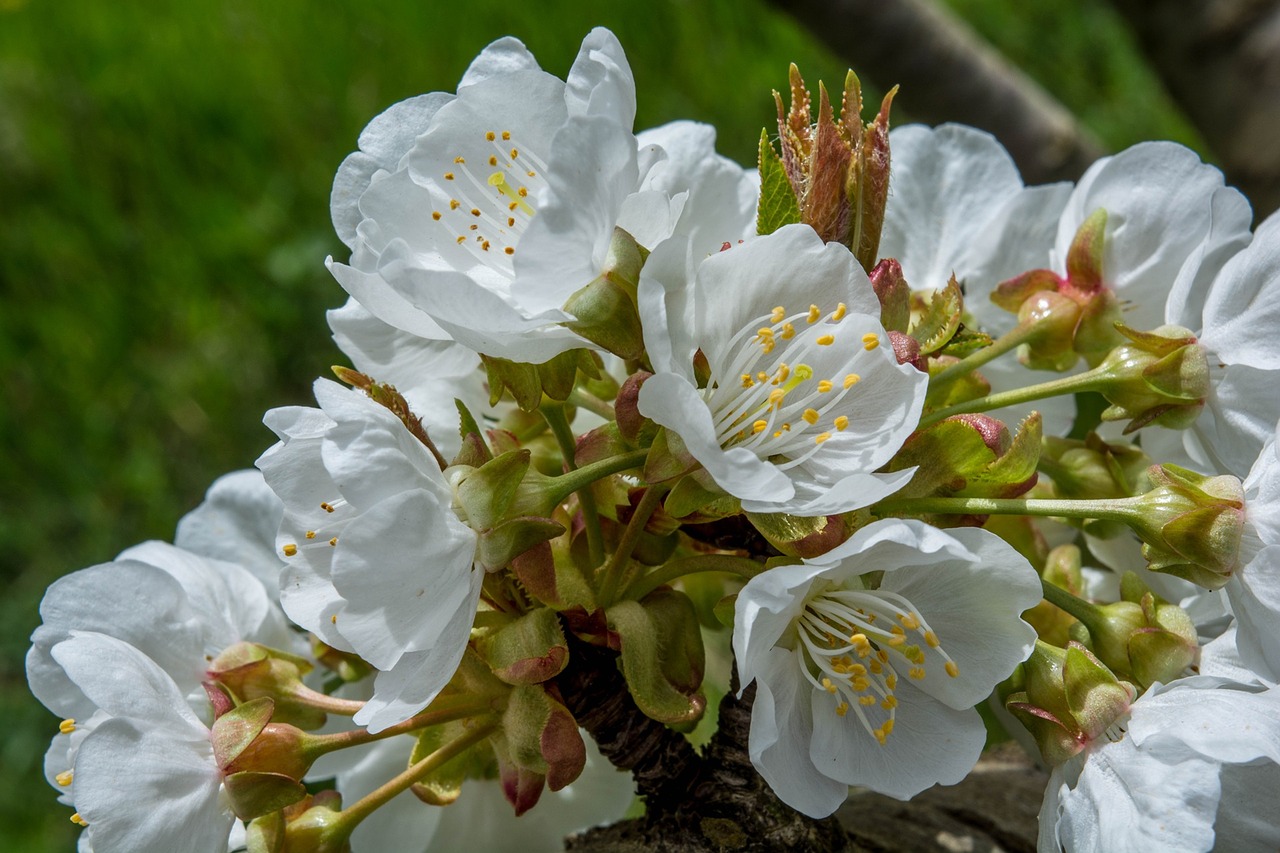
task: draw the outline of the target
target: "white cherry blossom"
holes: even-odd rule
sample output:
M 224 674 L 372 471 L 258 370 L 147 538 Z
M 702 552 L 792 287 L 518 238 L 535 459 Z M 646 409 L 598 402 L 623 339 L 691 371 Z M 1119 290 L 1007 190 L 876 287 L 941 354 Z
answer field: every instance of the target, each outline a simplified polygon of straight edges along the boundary
M 928 378 L 910 366 L 898 364 L 879 318 L 879 303 L 863 271 L 845 246 L 824 243 L 809 226 L 793 225 L 707 258 L 698 263 L 689 242 L 673 240 L 652 254 L 641 275 L 641 309 L 646 345 L 656 371 L 640 390 L 639 409 L 645 416 L 676 433 L 720 488 L 741 500 L 744 510 L 813 516 L 841 512 L 872 503 L 902 487 L 914 471 L 875 474 L 916 427 Z M 711 374 L 702 388 L 695 375 L 694 358 L 699 351 L 706 359 Z

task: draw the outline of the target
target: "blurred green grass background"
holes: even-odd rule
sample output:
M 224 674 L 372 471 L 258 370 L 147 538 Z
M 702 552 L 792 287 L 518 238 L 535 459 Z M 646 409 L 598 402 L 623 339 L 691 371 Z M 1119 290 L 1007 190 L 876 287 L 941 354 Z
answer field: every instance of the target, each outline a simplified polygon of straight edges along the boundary
M 40 759 L 57 722 L 27 693 L 22 661 L 44 587 L 59 575 L 103 561 L 141 539 L 171 537 L 175 523 L 219 473 L 249 465 L 272 441 L 260 417 L 271 406 L 308 402 L 310 381 L 341 358 L 329 340 L 323 312 L 345 300 L 321 262 L 344 249 L 330 231 L 327 200 L 332 174 L 368 119 L 396 100 L 432 89 L 452 90 L 470 59 L 490 40 L 509 33 L 523 38 L 548 70 L 564 75 L 586 30 L 597 23 L 613 28 L 629 53 L 640 91 L 638 128 L 687 117 L 717 125 L 722 152 L 750 164 L 761 127 L 772 122 L 771 89 L 784 85 L 787 62 L 797 61 L 809 79 L 842 80 L 844 65 L 759 0 L 657 0 L 588 4 L 574 2 L 433 4 L 405 1 L 350 4 L 236 0 L 154 0 L 132 4 L 0 0 L 0 470 L 0 810 L 0 850 L 71 850 L 76 831 L 40 776 Z M 1113 149 L 1158 136 L 1195 144 L 1195 135 L 1171 107 L 1102 0 L 950 0 L 959 12 L 1056 95 Z M 894 106 L 898 124 L 910 115 L 911 94 L 904 91 Z

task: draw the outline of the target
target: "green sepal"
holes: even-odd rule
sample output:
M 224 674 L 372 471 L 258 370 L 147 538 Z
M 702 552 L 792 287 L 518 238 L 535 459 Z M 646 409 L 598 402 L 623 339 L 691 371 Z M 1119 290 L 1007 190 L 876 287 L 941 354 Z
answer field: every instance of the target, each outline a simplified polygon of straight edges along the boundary
M 492 753 L 483 742 L 471 747 L 444 763 L 414 785 L 412 791 L 420 800 L 431 805 L 442 806 L 449 805 L 457 799 L 461 792 L 462 785 L 467 778 L 484 778 L 493 763 Z M 408 759 L 407 766 L 412 766 L 442 747 L 467 734 L 475 723 L 457 720 L 421 729 L 417 734 L 414 745 Z
M 508 684 L 517 685 L 537 684 L 546 681 L 562 672 L 568 661 L 569 649 L 556 612 L 547 608 L 537 608 L 481 638 L 477 644 L 477 649 L 489 665 L 494 675 Z
M 1046 710 L 1025 701 L 1025 693 L 1013 693 L 1005 702 L 1005 707 L 1029 732 L 1036 744 L 1045 763 L 1052 767 L 1062 764 L 1083 749 L 1084 745 L 1070 727 Z
M 675 519 L 682 519 L 708 507 L 726 496 L 722 491 L 709 489 L 702 484 L 696 475 L 692 474 L 681 477 L 664 500 L 663 507 L 666 514 Z
M 562 308 L 576 319 L 564 324 L 572 331 L 624 359 L 638 359 L 645 352 L 636 296 L 640 270 L 648 254 L 626 230 L 615 227 L 601 276 L 569 297 Z
M 531 452 L 526 449 L 509 451 L 455 480 L 454 491 L 469 526 L 476 530 L 489 530 L 500 522 L 513 501 L 530 465 Z
M 805 517 L 794 516 L 782 513 L 756 513 L 748 512 L 744 514 L 758 532 L 772 545 L 784 554 L 795 557 L 810 558 L 823 554 L 840 544 L 848 537 L 850 529 L 841 515 Z
M 493 455 L 485 441 L 479 424 L 462 401 L 455 398 L 455 405 L 459 414 L 460 425 L 461 449 L 451 465 L 464 465 L 477 468 L 492 460 Z
M 226 648 L 207 666 L 207 675 L 234 695 L 240 703 L 264 697 L 272 699 L 275 703 L 273 721 L 280 723 L 288 723 L 305 730 L 313 730 L 325 725 L 326 714 L 310 705 L 290 698 L 293 690 L 302 685 L 302 678 L 314 668 L 311 662 L 302 657 L 254 643 L 240 642 Z
M 598 375 L 598 369 L 590 351 L 582 348 L 564 352 L 541 364 L 526 364 L 481 354 L 481 360 L 485 367 L 490 387 L 490 405 L 496 405 L 505 391 L 510 393 L 520 409 L 530 413 L 542 404 L 544 394 L 553 401 L 562 402 L 567 399 L 574 386 L 579 369 L 589 376 Z
M 994 497 L 1004 496 L 1011 490 L 1019 492 L 1025 491 L 1025 484 L 1035 477 L 1041 449 L 1042 429 L 1042 418 L 1039 412 L 1032 412 L 1021 423 L 1008 448 L 983 470 L 969 474 L 967 485 L 959 492 L 957 496 Z
M 479 535 L 475 562 L 486 570 L 495 570 L 507 565 L 514 559 L 540 544 L 561 535 L 566 530 L 561 524 L 549 518 L 526 516 L 506 520 Z
M 668 590 L 652 593 L 642 602 L 622 601 L 607 610 L 606 616 L 609 629 L 620 637 L 622 671 L 633 699 L 646 715 L 661 722 L 675 725 L 693 722 L 700 718 L 707 702 L 689 683 L 695 675 L 700 683 L 704 655 L 696 614 L 686 596 Z
M 1126 712 L 1136 697 L 1136 691 L 1129 685 L 1119 680 L 1113 672 L 1082 645 L 1073 641 L 1068 644 L 1062 669 L 1064 693 L 1067 704 L 1081 734 L 1091 740 L 1102 734 Z
M 698 464 L 677 434 L 663 427 L 656 433 L 643 469 L 645 483 L 653 484 L 667 481 L 686 473 Z
M 799 223 L 801 219 L 799 205 L 783 164 L 769 140 L 768 129 L 763 129 L 758 152 L 758 169 L 760 176 L 761 189 L 757 209 L 757 232 L 761 235 L 772 233 L 785 225 Z
M 968 328 L 962 324 L 944 347 L 939 350 L 940 354 L 961 358 L 965 357 L 992 344 L 993 340 L 988 334 Z
M 271 698 L 263 697 L 243 703 L 218 717 L 211 728 L 211 740 L 216 761 L 220 768 L 230 767 L 258 737 L 272 719 L 275 703 Z
M 545 776 L 549 787 L 558 790 L 576 779 L 585 765 L 586 751 L 575 721 L 566 708 L 539 686 L 525 685 L 514 688 L 501 722 L 508 758 L 520 769 Z
M 308 794 L 305 786 L 286 775 L 254 771 L 243 771 L 224 776 L 222 780 L 233 812 L 242 820 L 247 821 L 276 812 L 303 799 Z

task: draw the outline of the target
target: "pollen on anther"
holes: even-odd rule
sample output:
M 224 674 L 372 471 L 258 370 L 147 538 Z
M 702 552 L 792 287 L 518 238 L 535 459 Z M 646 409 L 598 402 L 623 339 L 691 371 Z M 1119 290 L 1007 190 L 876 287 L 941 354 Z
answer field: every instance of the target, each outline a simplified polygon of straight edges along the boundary
M 494 141 L 497 135 L 492 131 L 487 131 L 484 138 L 488 141 Z
M 437 221 L 441 219 L 442 214 L 438 211 L 433 211 L 432 216 L 433 220 Z
M 926 673 L 924 667 L 915 666 L 917 667 L 911 667 L 908 671 L 909 678 L 916 680 L 920 680 L 924 678 Z
M 834 418 L 833 424 L 838 431 L 843 431 L 848 428 L 849 421 L 848 416 L 841 415 Z
M 66 787 L 72 784 L 74 774 L 72 770 L 68 770 L 60 773 L 55 776 L 55 780 L 59 786 Z
M 507 222 L 507 223 L 509 227 L 514 226 L 515 222 L 515 221 L 514 217 L 508 217 Z
M 843 386 L 846 390 L 852 387 L 860 381 L 860 376 L 854 373 L 850 373 L 843 379 Z
M 509 153 L 511 159 L 516 159 L 519 154 L 518 149 L 512 148 Z
M 945 665 L 945 670 L 950 677 L 958 677 L 959 671 L 958 666 L 955 661 L 947 661 Z
M 894 695 L 888 695 L 880 703 L 882 708 L 889 710 L 896 708 L 898 701 Z
M 802 416 L 805 421 L 811 425 L 816 423 L 819 418 L 819 414 L 815 409 L 809 408 L 804 411 Z
M 832 390 L 833 384 L 830 380 L 820 380 L 817 385 L 819 393 L 827 393 Z
M 879 345 L 879 337 L 874 333 L 867 333 L 862 338 L 864 349 L 868 351 L 876 349 Z
M 323 510 L 328 513 L 333 513 L 335 510 L 333 506 L 327 502 L 321 502 L 319 507 Z
M 753 434 L 757 434 L 767 429 L 768 425 L 767 421 L 763 420 L 756 420 L 752 426 L 752 430 Z
M 752 387 L 755 383 L 750 374 L 741 374 L 741 383 L 743 388 L 748 388 Z
M 478 224 L 473 224 L 469 226 L 469 230 L 475 231 L 478 230 Z
M 90 824 L 77 812 L 70 817 L 70 821 L 79 826 L 86 827 Z
M 897 676 L 893 674 L 890 674 L 885 677 L 885 685 L 890 690 L 895 690 L 898 682 Z
M 830 439 L 832 434 L 829 432 L 824 432 L 815 437 L 815 444 L 821 444 L 825 442 Z
M 309 540 L 315 538 L 317 534 L 315 530 L 309 530 L 305 532 L 305 537 Z
M 338 540 L 336 536 L 334 537 L 333 537 L 328 540 L 328 544 L 331 546 L 336 546 Z
M 924 637 L 926 642 L 929 647 L 934 648 L 938 647 L 940 643 L 939 639 L 934 631 L 929 630 L 925 632 Z
M 847 703 L 842 701 L 837 705 L 835 709 L 837 716 L 844 717 L 847 713 L 850 707 Z
M 790 376 L 791 372 L 791 368 L 786 363 L 781 363 L 778 368 L 776 376 L 772 381 L 772 384 L 779 385 L 785 383 Z
M 821 312 L 817 305 L 811 304 L 806 319 L 809 324 L 816 323 L 821 317 Z
M 295 556 L 298 552 L 298 548 L 296 544 L 291 543 L 283 546 L 282 550 L 284 555 L 287 557 Z
M 448 172 L 444 174 L 445 180 L 451 181 L 455 179 L 454 173 Z
M 59 725 L 59 731 L 63 734 L 70 734 L 76 730 L 76 721 L 72 718 L 68 718 L 61 721 Z
M 508 255 L 513 255 L 516 250 L 512 247 L 509 246 L 504 249 L 504 253 Z
M 776 324 L 780 322 L 785 318 L 786 314 L 785 308 L 782 306 L 776 306 L 771 313 L 771 321 Z
M 517 194 L 521 197 L 527 197 L 528 191 L 526 187 L 522 187 L 518 189 Z
M 867 695 L 858 697 L 859 704 L 865 707 L 875 705 L 877 701 L 875 696 L 871 695 Z
M 536 177 L 536 172 L 532 170 L 530 170 L 526 173 L 528 177 Z
M 846 316 L 847 312 L 847 306 L 843 303 L 839 303 L 837 308 L 830 319 L 833 321 L 838 322 Z
M 785 391 L 781 389 L 776 389 L 771 391 L 768 398 L 770 406 L 779 407 L 786 395 Z
M 467 237 L 463 236 L 458 236 L 455 242 L 460 245 L 466 242 Z
M 504 141 L 509 141 L 511 137 L 510 131 L 503 131 L 501 135 Z
M 508 206 L 509 211 L 515 211 L 519 206 L 520 202 L 511 202 Z
M 490 166 L 497 166 L 498 161 L 496 156 L 491 155 L 488 160 Z
M 789 340 L 795 336 L 795 328 L 793 324 L 787 321 L 783 326 L 781 333 L 781 337 L 786 340 Z
M 471 215 L 478 217 L 481 215 L 481 211 L 475 207 L 470 210 Z
M 456 199 L 450 199 L 450 210 L 457 210 L 460 206 L 460 202 Z
M 834 335 L 827 334 L 821 336 L 816 339 L 816 343 L 820 346 L 829 346 L 833 344 L 835 340 Z
M 833 694 L 837 692 L 837 689 L 834 683 L 828 678 L 824 677 L 821 682 L 824 689 L 829 693 Z

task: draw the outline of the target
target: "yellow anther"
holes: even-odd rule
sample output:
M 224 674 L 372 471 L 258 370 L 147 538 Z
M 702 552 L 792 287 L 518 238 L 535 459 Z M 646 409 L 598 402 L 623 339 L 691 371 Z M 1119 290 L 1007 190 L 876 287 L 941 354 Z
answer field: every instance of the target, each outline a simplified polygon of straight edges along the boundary
M 804 412 L 802 416 L 805 421 L 811 425 L 816 423 L 819 418 L 819 414 L 815 409 L 807 408 Z
M 509 227 L 514 226 L 515 222 L 515 221 L 514 217 L 508 217 L 507 222 L 507 223 Z
M 741 384 L 743 388 L 748 388 L 752 387 L 755 383 L 750 374 L 741 374 Z
M 772 380 L 772 384 L 779 385 L 787 381 L 791 373 L 790 367 L 786 363 L 781 363 L 778 368 L 775 378 Z
M 433 211 L 432 216 L 433 220 L 437 221 L 441 219 L 442 214 L 438 211 Z
M 310 540 L 315 538 L 317 534 L 315 530 L 310 530 L 305 532 L 305 537 Z
M 848 665 L 848 670 L 850 674 L 860 677 L 865 677 L 867 672 L 866 667 L 860 664 L 850 661 Z
M 934 631 L 930 630 L 925 632 L 924 637 L 927 645 L 932 648 L 937 648 L 940 644 L 939 639 Z
M 524 187 L 514 191 L 506 179 L 506 174 L 500 171 L 491 174 L 488 180 L 489 185 L 497 189 L 498 193 L 511 200 L 508 206 L 509 211 L 521 210 L 527 214 L 533 215 L 534 210 L 522 199 L 528 194 Z
M 457 210 L 460 206 L 460 202 L 456 199 L 450 199 L 450 210 Z
M 444 174 L 444 179 L 451 181 L 455 179 L 454 173 L 448 172 Z
M 335 507 L 327 502 L 322 502 L 319 507 L 327 513 L 331 513 L 335 512 Z
M 909 668 L 908 672 L 909 679 L 920 680 L 924 678 L 926 673 L 924 667 L 917 666 Z
M 920 624 L 918 616 L 914 613 L 900 614 L 898 619 L 906 630 L 915 630 L 919 628 Z
M 776 324 L 782 321 L 785 317 L 787 312 L 783 306 L 776 306 L 771 313 L 771 321 Z
M 877 703 L 876 697 L 872 695 L 866 695 L 858 698 L 859 704 L 865 707 L 868 707 Z
M 774 333 L 771 327 L 762 327 L 757 330 L 757 338 L 760 340 L 768 340 L 773 338 Z
M 481 211 L 477 208 L 472 208 L 470 211 L 471 215 L 477 217 L 481 216 Z
M 888 695 L 880 702 L 880 706 L 886 710 L 891 710 L 897 707 L 898 701 L 894 695 Z
M 333 614 L 330 618 L 331 618 L 331 622 L 332 624 L 336 624 L 337 620 L 337 614 Z
M 514 211 L 519 208 L 521 203 L 518 201 L 514 201 L 510 203 L 509 202 L 508 207 L 509 211 Z
M 833 694 L 837 692 L 837 689 L 834 683 L 828 678 L 824 677 L 821 682 L 824 689 L 829 693 Z
M 767 421 L 763 420 L 756 420 L 752 426 L 752 430 L 753 434 L 757 434 L 767 429 L 768 425 Z
M 501 136 L 504 141 L 509 141 L 511 137 L 510 131 L 503 131 Z
M 843 382 L 843 386 L 846 390 L 857 384 L 860 380 L 860 375 L 853 373 L 851 373 L 846 375 Z
M 72 784 L 73 778 L 73 772 L 71 769 L 55 775 L 55 780 L 59 786 L 66 787 Z
M 862 692 L 868 690 L 870 687 L 870 680 L 864 677 L 856 678 L 851 680 L 851 684 L 854 690 L 858 692 Z
M 837 705 L 835 709 L 837 716 L 844 717 L 847 713 L 850 707 L 847 703 L 842 701 Z
M 820 336 L 816 339 L 816 343 L 820 346 L 829 346 L 833 344 L 835 340 L 834 335 L 829 334 Z
M 530 170 L 526 173 L 528 177 L 536 177 L 536 172 L 532 170 Z
M 945 665 L 945 670 L 950 677 L 958 677 L 959 671 L 958 666 L 955 661 L 948 660 Z
M 86 827 L 90 824 L 77 812 L 70 817 L 70 821 L 75 824 L 82 827 Z
M 516 250 L 512 247 L 506 247 L 503 252 L 508 255 L 513 255 Z
M 821 312 L 817 305 L 811 305 L 806 318 L 808 323 L 811 324 L 816 323 L 821 317 Z
M 827 393 L 832 390 L 833 384 L 830 380 L 824 380 L 819 380 L 818 387 L 818 391 L 821 393 Z
M 767 355 L 771 353 L 776 348 L 776 342 L 772 339 L 762 342 L 762 352 Z
M 876 656 L 878 660 L 882 663 L 887 663 L 889 659 L 889 654 L 884 650 L 882 649 L 877 651 Z
M 882 728 L 886 736 L 892 733 L 895 723 L 896 722 L 892 719 L 886 720 L 882 727 Z
M 878 347 L 880 342 L 878 336 L 874 333 L 866 333 L 862 338 L 864 349 L 868 351 L 874 350 Z
M 283 546 L 283 554 L 287 557 L 295 556 L 298 552 L 298 548 L 296 544 L 290 543 Z
M 485 133 L 485 139 L 488 141 L 494 141 L 496 137 L 495 133 L 491 131 Z
M 488 160 L 490 166 L 497 166 L 498 162 L 497 157 L 493 155 L 491 155 Z
M 461 156 L 455 157 L 453 162 L 456 164 L 465 164 L 465 158 Z
M 843 431 L 848 428 L 849 421 L 848 416 L 841 415 L 834 418 L 833 424 L 838 431 Z
M 821 444 L 825 442 L 830 439 L 832 434 L 829 432 L 823 432 L 814 438 L 815 444 Z
M 786 391 L 782 389 L 776 389 L 770 392 L 768 399 L 770 405 L 776 408 L 780 406 L 786 395 Z
M 883 663 L 879 660 L 878 657 L 869 660 L 869 668 L 872 673 L 878 675 L 883 671 Z
M 517 148 L 512 148 L 509 153 L 510 158 L 514 160 L 518 157 L 519 152 Z
M 795 328 L 793 324 L 788 322 L 783 325 L 780 335 L 784 339 L 789 340 L 795 336 Z
M 469 230 L 475 231 L 478 230 L 478 224 L 472 224 L 469 226 Z
M 777 438 L 781 437 L 784 433 L 789 432 L 791 428 L 791 424 L 789 423 L 782 424 L 780 429 L 774 432 L 774 437 Z M 831 645 L 835 645 L 832 642 Z
M 885 677 L 885 685 L 890 690 L 895 690 L 898 682 L 896 674 L 890 674 Z
M 491 244 L 487 239 L 482 242 L 482 249 L 485 251 L 489 251 Z
M 466 242 L 466 236 L 460 236 L 456 238 L 455 242 L 460 245 Z
M 331 546 L 336 546 L 338 539 L 336 536 L 328 540 L 328 544 Z
M 769 374 L 764 371 L 759 371 L 756 376 L 757 380 L 762 383 L 769 381 Z
M 847 306 L 843 303 L 839 303 L 837 308 L 830 319 L 833 321 L 838 322 L 846 316 L 847 312 Z
M 883 746 L 887 740 L 888 732 L 881 728 L 873 730 L 872 734 L 876 739 L 879 744 Z
M 517 193 L 521 198 L 527 197 L 528 191 L 526 187 L 522 187 L 518 189 Z
M 63 734 L 70 734 L 76 730 L 76 721 L 72 718 L 68 718 L 61 721 L 59 725 L 59 731 Z

